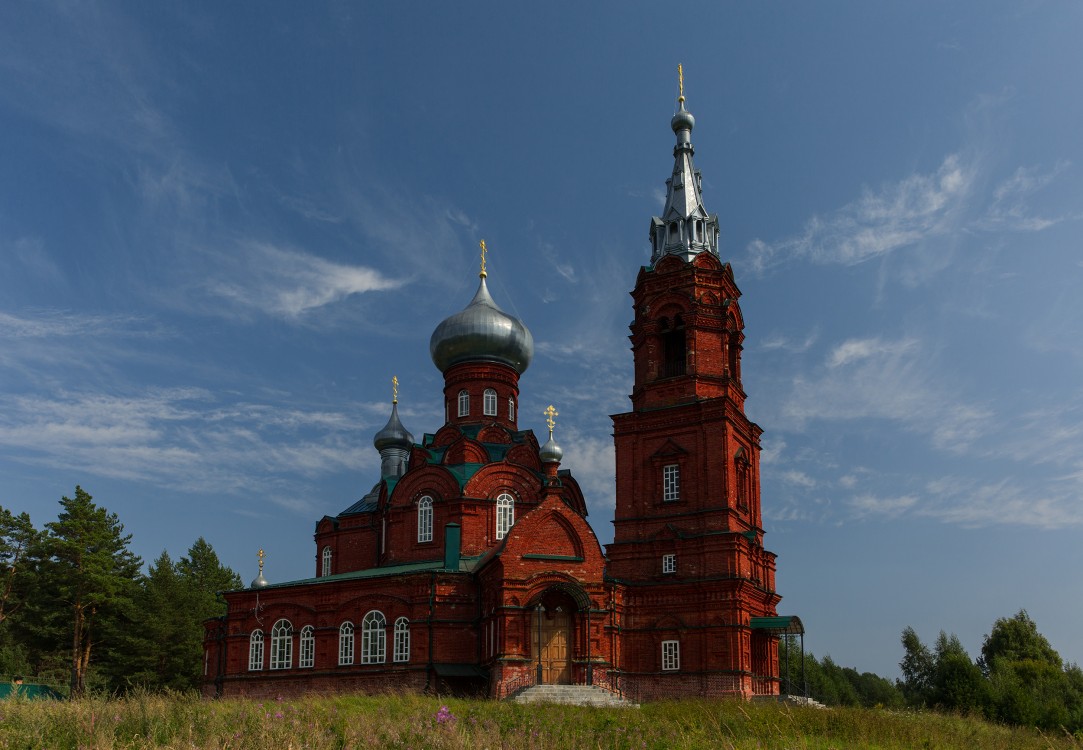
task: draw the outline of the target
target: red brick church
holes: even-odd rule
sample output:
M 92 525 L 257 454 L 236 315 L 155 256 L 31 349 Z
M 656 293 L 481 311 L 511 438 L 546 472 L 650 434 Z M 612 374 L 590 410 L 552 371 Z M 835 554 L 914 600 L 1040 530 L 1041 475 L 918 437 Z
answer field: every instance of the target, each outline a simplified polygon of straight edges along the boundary
M 559 466 L 563 455 L 553 436 L 555 409 L 548 410 L 548 440 L 519 425 L 519 380 L 533 356 L 533 338 L 523 323 L 501 311 L 487 289 L 483 246 L 481 282 L 470 304 L 435 327 L 430 344 L 431 357 L 444 376 L 445 423 L 418 441 L 403 427 L 393 400 L 389 422 L 373 439 L 381 458 L 381 477 L 370 492 L 335 516 L 326 516 L 316 524 L 316 570 L 311 579 L 269 585 L 261 573 L 250 588 L 224 593 L 229 613 L 205 624 L 205 695 L 272 696 L 311 691 L 376 691 L 390 689 L 468 692 L 502 698 L 530 685 L 545 683 L 595 684 L 639 700 L 686 695 L 777 695 L 780 691 L 778 644 L 781 634 L 800 632 L 800 620 L 776 615 L 775 555 L 764 548 L 760 500 L 760 428 L 745 416 L 741 361 L 744 323 L 731 267 L 718 258 L 719 218 L 705 211 L 690 136 L 695 123 L 681 96 L 673 121 L 675 162 L 663 212 L 650 223 L 651 255 L 632 290 L 634 381 L 630 411 L 613 416 L 616 457 L 615 535 L 604 551 L 587 520 L 587 504 L 575 477 Z

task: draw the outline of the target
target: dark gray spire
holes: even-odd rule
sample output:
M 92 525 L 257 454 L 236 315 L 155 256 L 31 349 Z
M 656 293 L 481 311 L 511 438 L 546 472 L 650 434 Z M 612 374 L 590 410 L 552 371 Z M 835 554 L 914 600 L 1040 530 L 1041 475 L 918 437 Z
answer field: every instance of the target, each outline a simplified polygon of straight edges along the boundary
M 695 118 L 685 109 L 683 91 L 683 73 L 682 69 L 681 94 L 678 100 L 679 108 L 670 123 L 678 141 L 673 150 L 675 161 L 672 176 L 666 181 L 667 193 L 662 215 L 651 219 L 650 238 L 652 248 L 651 265 L 667 254 L 677 255 L 688 261 L 701 252 L 707 251 L 718 255 L 718 216 L 707 213 L 702 201 L 702 176 L 693 163 L 694 148 L 689 137 L 695 125 Z
M 373 445 L 379 452 L 381 456 L 381 473 L 383 478 L 398 477 L 405 473 L 410 451 L 414 443 L 414 437 L 402 424 L 399 418 L 397 410 L 397 399 L 398 379 L 393 377 L 393 400 L 392 411 L 388 423 L 374 436 Z

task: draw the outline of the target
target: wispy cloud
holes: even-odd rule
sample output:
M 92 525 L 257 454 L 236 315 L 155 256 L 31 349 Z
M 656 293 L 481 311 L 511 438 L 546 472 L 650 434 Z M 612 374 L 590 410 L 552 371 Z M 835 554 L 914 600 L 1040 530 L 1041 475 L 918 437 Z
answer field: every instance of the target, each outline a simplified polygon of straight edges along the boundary
M 1083 214 L 1079 211 L 1056 216 L 1044 216 L 1037 214 L 1031 204 L 1031 199 L 1069 169 L 1070 163 L 1062 160 L 1047 172 L 1035 167 L 1020 167 L 1007 179 L 998 184 L 993 193 L 993 200 L 986 213 L 975 225 L 983 229 L 996 230 L 1040 231 L 1068 219 L 1080 218 Z
M 4 446 L 8 460 L 77 471 L 88 475 L 136 480 L 183 491 L 248 494 L 254 486 L 296 486 L 299 481 L 335 472 L 376 466 L 377 456 L 357 433 L 359 424 L 372 423 L 379 415 L 359 406 L 333 412 L 248 402 L 225 403 L 206 390 L 195 388 L 162 388 L 126 395 L 66 391 L 53 395 L 0 395 L 0 446 Z
M 971 193 L 975 174 L 975 165 L 965 163 L 957 153 L 946 157 L 934 173 L 910 175 L 896 183 L 886 184 L 875 190 L 866 188 L 861 197 L 826 216 L 812 216 L 799 236 L 771 243 L 756 238 L 748 247 L 749 261 L 754 271 L 763 271 L 780 263 L 799 258 L 806 258 L 816 263 L 854 265 L 947 232 L 957 226 L 957 215 Z
M 849 499 L 848 504 L 857 518 L 878 517 L 889 519 L 897 518 L 917 504 L 919 499 L 911 494 L 897 497 L 879 497 L 869 494 L 863 494 Z
M 208 282 L 207 289 L 210 293 L 245 308 L 255 309 L 269 315 L 295 319 L 310 311 L 339 301 L 351 295 L 398 288 L 404 282 L 387 278 L 374 269 L 331 262 L 302 251 L 261 242 L 248 242 L 240 246 L 231 266 L 231 277 Z

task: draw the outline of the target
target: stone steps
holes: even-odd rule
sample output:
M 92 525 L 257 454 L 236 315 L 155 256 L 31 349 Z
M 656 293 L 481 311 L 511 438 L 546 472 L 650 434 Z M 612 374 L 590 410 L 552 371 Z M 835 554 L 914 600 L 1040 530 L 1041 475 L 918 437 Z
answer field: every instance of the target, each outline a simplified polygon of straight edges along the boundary
M 583 685 L 537 685 L 521 690 L 509 699 L 515 702 L 520 703 L 555 703 L 577 705 L 600 706 L 618 706 L 633 707 L 637 705 L 615 694 L 596 686 Z

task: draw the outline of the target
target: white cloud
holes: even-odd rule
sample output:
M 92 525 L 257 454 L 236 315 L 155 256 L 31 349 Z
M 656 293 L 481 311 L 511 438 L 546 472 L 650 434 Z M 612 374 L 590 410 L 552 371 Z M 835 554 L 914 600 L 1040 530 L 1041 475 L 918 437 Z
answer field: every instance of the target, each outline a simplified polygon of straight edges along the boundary
M 816 342 L 819 337 L 819 328 L 814 328 L 804 339 L 798 340 L 792 340 L 785 336 L 779 333 L 773 333 L 766 337 L 760 345 L 761 349 L 770 351 L 773 350 L 781 350 L 793 353 L 802 353 L 809 350 Z
M 342 300 L 351 295 L 398 288 L 404 282 L 387 278 L 374 269 L 336 263 L 296 250 L 283 248 L 263 242 L 249 242 L 239 248 L 232 279 L 212 281 L 206 286 L 212 294 L 244 307 L 257 309 L 266 314 L 295 319 L 310 311 Z
M 781 473 L 781 479 L 785 482 L 805 488 L 812 488 L 817 485 L 817 481 L 804 472 L 796 470 L 789 470 Z
M 917 343 L 915 339 L 904 339 L 899 341 L 887 342 L 877 337 L 862 339 L 850 339 L 837 346 L 828 357 L 827 367 L 834 368 L 879 355 L 886 355 L 905 352 L 916 347 Z
M 757 272 L 792 259 L 807 258 L 816 263 L 854 265 L 953 230 L 958 224 L 957 215 L 970 196 L 976 171 L 974 165 L 964 164 L 958 154 L 947 156 L 935 172 L 927 174 L 912 174 L 896 183 L 883 185 L 877 190 L 865 188 L 861 197 L 826 216 L 814 216 L 808 220 L 801 235 L 770 244 L 758 238 L 748 245 L 749 262 Z
M 912 495 L 907 495 L 895 497 L 879 497 L 869 494 L 862 494 L 849 500 L 848 504 L 858 518 L 877 516 L 889 519 L 897 518 L 915 506 L 918 502 L 918 498 Z

